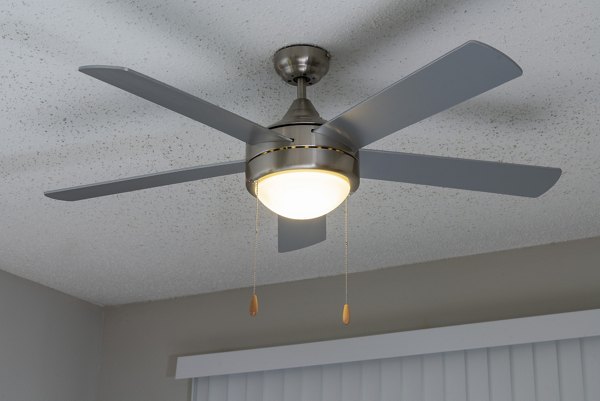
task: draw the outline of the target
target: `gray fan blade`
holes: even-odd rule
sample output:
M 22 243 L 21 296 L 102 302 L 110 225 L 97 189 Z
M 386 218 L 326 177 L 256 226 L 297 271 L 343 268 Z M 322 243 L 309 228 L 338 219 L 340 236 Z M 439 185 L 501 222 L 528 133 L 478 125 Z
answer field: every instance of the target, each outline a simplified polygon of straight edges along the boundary
M 281 253 L 297 250 L 314 245 L 326 239 L 326 216 L 321 217 L 309 220 L 296 220 L 278 216 L 278 252 Z
M 245 171 L 245 161 L 235 161 L 188 168 L 127 178 L 118 180 L 103 182 L 64 189 L 48 191 L 43 194 L 50 198 L 67 201 L 74 201 L 93 198 L 127 192 L 175 184 L 226 175 L 240 173 Z
M 504 163 L 424 155 L 362 149 L 359 153 L 361 178 L 373 179 L 417 184 L 476 191 L 537 198 L 551 188 L 557 181 L 561 175 L 561 169 L 556 168 Z
M 233 113 L 145 75 L 125 67 L 115 66 L 92 66 L 80 66 L 79 71 L 178 113 L 216 129 L 247 143 L 251 144 L 276 141 L 290 142 L 290 139 Z
M 522 70 L 514 61 L 499 51 L 485 44 L 475 41 L 470 41 L 457 48 L 406 77 L 319 127 L 314 132 L 337 137 L 347 145 L 361 148 L 386 136 L 469 99 L 522 75 Z

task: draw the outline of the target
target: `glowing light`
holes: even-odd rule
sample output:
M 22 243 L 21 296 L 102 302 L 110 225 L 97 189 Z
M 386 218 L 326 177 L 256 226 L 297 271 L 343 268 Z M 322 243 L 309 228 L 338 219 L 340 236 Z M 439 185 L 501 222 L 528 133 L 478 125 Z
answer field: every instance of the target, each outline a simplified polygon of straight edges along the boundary
M 351 187 L 348 178 L 342 175 L 331 171 L 312 169 L 305 169 L 303 170 L 290 170 L 274 173 L 261 178 L 258 183 L 258 199 L 268 208 L 277 214 L 287 218 L 303 220 L 317 218 L 330 212 L 340 205 L 348 195 Z

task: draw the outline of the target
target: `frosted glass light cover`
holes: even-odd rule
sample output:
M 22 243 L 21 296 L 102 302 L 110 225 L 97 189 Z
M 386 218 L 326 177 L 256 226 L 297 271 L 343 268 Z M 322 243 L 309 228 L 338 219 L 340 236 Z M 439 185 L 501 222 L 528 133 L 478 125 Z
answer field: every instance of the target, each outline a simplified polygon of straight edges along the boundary
M 351 187 L 348 179 L 343 175 L 325 170 L 307 169 L 305 170 L 289 170 L 271 174 L 260 179 L 258 183 L 258 198 L 264 205 L 275 213 L 284 217 L 301 220 L 312 219 L 322 216 L 330 212 L 340 205 L 348 195 Z

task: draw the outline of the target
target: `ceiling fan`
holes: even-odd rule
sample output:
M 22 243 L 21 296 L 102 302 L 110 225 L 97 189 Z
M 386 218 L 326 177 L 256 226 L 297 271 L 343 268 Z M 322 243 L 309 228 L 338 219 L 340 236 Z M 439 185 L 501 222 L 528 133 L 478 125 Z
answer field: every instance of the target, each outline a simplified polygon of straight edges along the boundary
M 383 180 L 536 198 L 552 187 L 561 175 L 561 169 L 553 168 L 364 149 L 368 145 L 382 138 L 522 75 L 522 69 L 503 53 L 481 42 L 469 41 L 332 119 L 324 121 L 306 96 L 306 87 L 316 84 L 328 72 L 330 56 L 323 48 L 311 45 L 291 45 L 278 50 L 274 56 L 274 67 L 284 81 L 297 87 L 297 97 L 281 120 L 266 128 L 194 96 L 125 67 L 109 66 L 82 66 L 79 71 L 221 131 L 246 143 L 246 159 L 242 160 L 175 170 L 45 192 L 46 196 L 55 199 L 73 201 L 245 172 L 247 190 L 278 215 L 278 250 L 284 252 L 300 249 L 320 242 L 326 239 L 326 214 L 339 206 L 348 195 L 357 190 L 361 178 Z

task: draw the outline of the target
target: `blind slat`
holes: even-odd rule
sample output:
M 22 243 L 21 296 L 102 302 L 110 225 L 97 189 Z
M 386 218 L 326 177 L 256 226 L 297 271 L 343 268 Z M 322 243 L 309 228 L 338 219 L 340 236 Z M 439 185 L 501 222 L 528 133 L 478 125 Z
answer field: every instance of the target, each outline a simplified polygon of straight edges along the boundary
M 560 401 L 559 377 L 558 370 L 558 362 L 557 351 L 555 342 L 534 343 L 534 353 L 536 380 L 536 385 L 537 399 L 540 401 Z
M 466 352 L 467 381 L 467 399 L 474 401 L 489 401 L 489 392 L 487 350 L 485 349 L 478 349 L 474 350 L 470 350 Z
M 580 342 L 579 339 L 571 339 L 569 340 L 562 340 L 558 342 L 559 377 L 560 383 L 561 400 L 568 401 L 584 401 L 582 365 Z
M 389 359 L 385 359 L 381 361 L 381 401 L 399 401 L 402 388 L 401 382 L 402 378 L 402 369 L 401 358 L 393 358 Z
M 402 400 L 417 401 L 421 401 L 423 398 L 422 389 L 423 391 L 422 380 L 422 357 L 420 356 L 403 358 L 402 379 Z
M 533 348 L 531 344 L 524 344 L 511 347 L 511 352 L 512 384 L 513 389 L 514 401 L 536 401 L 534 368 L 533 359 Z

